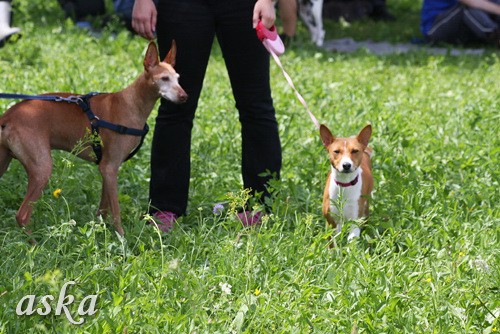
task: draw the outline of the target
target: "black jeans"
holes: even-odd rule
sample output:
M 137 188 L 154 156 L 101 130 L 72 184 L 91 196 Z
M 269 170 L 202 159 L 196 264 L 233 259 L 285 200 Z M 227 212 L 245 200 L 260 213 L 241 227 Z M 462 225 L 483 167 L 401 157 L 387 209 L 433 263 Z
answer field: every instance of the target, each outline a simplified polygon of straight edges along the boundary
M 271 93 L 269 77 L 269 55 L 258 39 L 252 25 L 252 17 L 255 0 L 160 0 L 158 6 L 157 36 L 162 60 L 170 48 L 172 39 L 177 43 L 176 71 L 180 74 L 180 83 L 189 96 L 188 100 L 185 104 L 177 105 L 162 99 L 156 120 L 152 147 L 150 193 L 151 207 L 150 211 L 170 211 L 180 215 L 186 213 L 190 174 L 190 151 L 192 126 L 214 38 L 216 36 L 222 50 L 242 128 L 242 171 L 244 187 L 266 194 L 266 183 L 270 178 L 258 175 L 269 170 L 278 178 L 281 166 L 281 147 Z

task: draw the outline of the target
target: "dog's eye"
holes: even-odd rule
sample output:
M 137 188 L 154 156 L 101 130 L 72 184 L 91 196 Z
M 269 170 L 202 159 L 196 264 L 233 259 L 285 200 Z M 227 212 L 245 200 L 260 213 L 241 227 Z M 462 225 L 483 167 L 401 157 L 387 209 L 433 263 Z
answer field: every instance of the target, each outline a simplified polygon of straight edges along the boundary
M 355 149 L 353 151 L 352 149 L 352 154 L 356 154 L 359 153 L 359 150 Z
M 335 154 L 339 154 L 340 152 L 340 150 L 335 150 L 333 151 Z
M 163 77 L 160 79 L 165 82 L 167 82 L 171 79 L 167 76 Z

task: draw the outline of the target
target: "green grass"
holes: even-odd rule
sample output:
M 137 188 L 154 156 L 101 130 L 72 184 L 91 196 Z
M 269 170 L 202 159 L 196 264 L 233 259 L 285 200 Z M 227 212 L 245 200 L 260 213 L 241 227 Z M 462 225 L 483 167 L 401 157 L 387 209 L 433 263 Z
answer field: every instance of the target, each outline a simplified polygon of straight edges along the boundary
M 374 56 L 363 51 L 352 54 L 327 53 L 313 47 L 302 24 L 297 41 L 281 59 L 316 116 L 338 135 L 354 135 L 365 123 L 373 124 L 374 174 L 376 181 L 370 221 L 359 241 L 347 244 L 345 233 L 337 238 L 338 247 L 331 250 L 326 247 L 330 232 L 320 214 L 322 190 L 329 166 L 316 129 L 274 63 L 272 84 L 284 153 L 282 180 L 274 183 L 273 211 L 259 228 L 245 229 L 234 219 L 232 209 L 245 200 L 240 178 L 240 129 L 221 53 L 215 46 L 208 70 L 193 134 L 191 187 L 189 213 L 169 236 L 162 236 L 144 224 L 148 201 L 150 134 L 137 157 L 121 166 L 120 179 L 120 200 L 126 239 L 117 238 L 110 225 L 95 218 L 100 192 L 100 178 L 96 167 L 62 152 L 54 153 L 54 173 L 33 215 L 36 246 L 31 246 L 13 219 L 25 193 L 26 177 L 22 166 L 15 160 L 0 181 L 0 333 L 195 333 L 307 333 L 487 333 L 500 331 L 499 207 L 500 119 L 499 53 L 489 49 L 482 57 L 433 55 L 417 52 L 402 55 Z M 24 37 L 0 50 L 0 91 L 30 93 L 53 91 L 119 91 L 139 74 L 146 42 L 113 26 L 96 39 L 65 21 L 55 1 L 17 1 L 17 24 L 23 27 Z M 60 288 L 71 279 L 78 283 L 68 289 L 78 303 L 87 295 L 98 294 L 97 313 L 86 317 L 83 325 L 73 325 L 61 314 L 18 316 L 14 309 L 24 295 L 59 295 Z M 328 38 L 351 36 L 404 42 L 418 34 L 418 4 L 405 0 L 390 7 L 402 20 L 389 24 L 364 21 L 347 26 L 327 21 Z M 212 206 L 220 201 L 227 204 L 222 215 L 213 215 Z M 14 101 L 0 100 L 0 110 L 5 110 Z M 52 191 L 62 188 L 62 197 L 53 198 Z M 77 303 L 71 313 L 77 319 Z M 154 114 L 148 123 L 154 126 Z

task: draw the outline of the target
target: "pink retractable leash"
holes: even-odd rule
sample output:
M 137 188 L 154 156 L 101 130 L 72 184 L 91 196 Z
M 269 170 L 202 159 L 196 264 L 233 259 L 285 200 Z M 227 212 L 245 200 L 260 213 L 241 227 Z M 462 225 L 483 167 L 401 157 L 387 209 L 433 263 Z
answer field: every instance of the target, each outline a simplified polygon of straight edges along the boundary
M 297 97 L 307 111 L 311 119 L 318 129 L 320 125 L 316 118 L 310 110 L 305 100 L 298 91 L 295 86 L 291 78 L 285 70 L 280 60 L 279 61 L 279 56 L 283 54 L 285 50 L 283 43 L 277 33 L 274 25 L 269 29 L 265 27 L 263 23 L 260 20 L 256 28 L 256 32 L 258 37 L 262 42 L 264 46 L 269 52 L 272 56 L 275 61 L 282 71 L 284 76 L 288 83 L 294 91 Z

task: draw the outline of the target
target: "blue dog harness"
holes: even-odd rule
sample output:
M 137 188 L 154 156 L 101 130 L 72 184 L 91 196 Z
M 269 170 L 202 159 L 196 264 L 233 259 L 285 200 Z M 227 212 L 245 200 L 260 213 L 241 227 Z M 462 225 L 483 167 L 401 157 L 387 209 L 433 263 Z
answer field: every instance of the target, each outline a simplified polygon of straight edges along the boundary
M 129 154 L 125 160 L 126 161 L 133 157 L 140 149 L 149 130 L 147 123 L 142 130 L 131 128 L 118 124 L 111 123 L 100 119 L 92 112 L 90 105 L 90 98 L 101 93 L 92 92 L 88 94 L 65 97 L 50 95 L 32 95 L 20 94 L 0 93 L 0 98 L 30 100 L 38 100 L 73 103 L 79 105 L 86 114 L 91 125 L 92 134 L 98 136 L 100 127 L 112 130 L 120 134 L 132 135 L 141 137 L 140 142 L 136 148 Z M 92 140 L 92 148 L 96 158 L 96 164 L 100 164 L 102 157 L 102 148 L 99 140 Z

